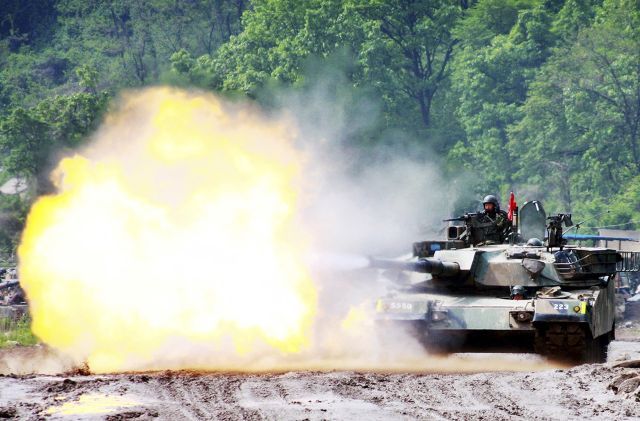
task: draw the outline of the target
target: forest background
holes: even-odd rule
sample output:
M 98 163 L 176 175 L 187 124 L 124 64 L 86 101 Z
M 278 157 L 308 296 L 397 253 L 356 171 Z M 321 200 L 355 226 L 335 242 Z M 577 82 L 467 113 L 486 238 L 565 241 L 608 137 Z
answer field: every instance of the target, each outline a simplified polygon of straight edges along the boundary
M 111 100 L 124 89 L 164 84 L 208 90 L 233 98 L 250 98 L 266 108 L 275 107 L 276 92 L 310 93 L 319 85 L 341 108 L 343 122 L 362 121 L 362 113 L 374 115 L 365 125 L 356 123 L 340 141 L 356 158 L 355 168 L 388 152 L 437 161 L 444 176 L 464 183 L 464 198 L 453 206 L 456 212 L 472 210 L 483 195 L 492 192 L 505 201 L 510 190 L 522 197 L 541 199 L 548 210 L 572 212 L 575 220 L 589 220 L 585 225 L 637 229 L 640 223 L 640 0 L 430 0 L 426 1 L 336 0 L 0 0 L 0 185 L 9 180 L 21 180 L 24 190 L 19 194 L 0 194 L 0 250 L 13 254 L 29 207 L 38 196 L 52 191 L 47 176 L 61 155 L 80 146 L 99 123 Z

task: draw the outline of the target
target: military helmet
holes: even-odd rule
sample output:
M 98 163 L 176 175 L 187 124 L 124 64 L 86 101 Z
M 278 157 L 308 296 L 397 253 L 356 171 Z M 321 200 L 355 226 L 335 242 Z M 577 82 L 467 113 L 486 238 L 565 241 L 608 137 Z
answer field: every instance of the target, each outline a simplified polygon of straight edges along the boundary
M 520 285 L 516 285 L 511 287 L 511 297 L 518 296 L 522 296 L 523 298 L 526 294 L 526 291 L 524 287 Z
M 497 198 L 493 195 L 487 195 L 483 200 L 483 205 L 487 203 L 492 203 L 497 208 L 499 207 L 499 203 Z
M 543 246 L 543 242 L 540 239 L 533 237 L 534 238 L 530 238 L 526 243 L 527 247 L 528 246 L 540 247 Z
M 494 205 L 494 209 L 495 213 L 500 211 L 500 206 L 497 198 L 493 195 L 488 195 L 484 197 L 483 202 L 483 207 L 488 203 L 490 203 Z

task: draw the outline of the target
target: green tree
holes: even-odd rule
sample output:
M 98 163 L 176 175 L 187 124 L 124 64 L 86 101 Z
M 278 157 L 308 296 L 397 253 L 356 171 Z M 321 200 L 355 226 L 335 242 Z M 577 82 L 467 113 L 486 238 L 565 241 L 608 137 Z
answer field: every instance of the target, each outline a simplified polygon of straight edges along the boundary
M 486 0 L 478 3 L 461 24 L 458 32 L 463 42 L 454 64 L 453 86 L 459 96 L 458 116 L 466 134 L 466 139 L 457 143 L 450 153 L 450 159 L 463 163 L 466 168 L 473 171 L 480 171 L 485 183 L 479 187 L 486 191 L 503 192 L 513 189 L 514 175 L 518 169 L 517 164 L 518 156 L 508 149 L 508 127 L 521 119 L 521 108 L 527 97 L 529 85 L 534 78 L 539 67 L 547 59 L 553 40 L 550 14 L 544 7 L 529 1 L 498 2 L 494 0 Z M 489 18 L 500 4 L 500 15 L 507 19 L 514 19 L 510 25 L 501 19 Z M 491 36 L 492 31 L 509 31 L 506 33 L 495 33 Z
M 39 37 L 50 32 L 50 27 L 56 16 L 55 11 L 55 0 L 34 0 L 30 1 L 16 0 L 3 0 L 0 15 L 0 40 L 4 41 L 8 47 L 10 51 L 16 51 L 23 45 L 32 43 Z
M 372 88 L 384 102 L 386 126 L 433 137 L 445 137 L 435 134 L 453 130 L 451 114 L 444 114 L 444 110 L 451 110 L 451 98 L 445 100 L 449 74 L 455 40 L 451 33 L 452 28 L 463 12 L 465 4 L 449 1 L 424 2 L 409 0 L 393 3 L 358 0 L 313 0 L 306 2 L 287 0 L 257 0 L 243 18 L 243 31 L 221 47 L 214 56 L 207 55 L 196 58 L 184 50 L 172 55 L 172 68 L 177 72 L 187 76 L 190 82 L 215 89 L 240 92 L 255 96 L 257 91 L 272 82 L 297 86 L 303 84 L 310 64 L 319 59 L 329 62 L 339 56 L 344 58 L 351 83 L 366 90 Z M 432 120 L 434 101 L 440 101 L 439 115 L 444 115 L 441 122 Z
M 77 93 L 65 96 L 59 96 L 44 100 L 31 109 L 17 108 L 0 120 L 0 149 L 3 155 L 3 168 L 8 174 L 37 181 L 38 192 L 47 192 L 51 187 L 47 177 L 58 156 L 54 155 L 67 149 L 76 148 L 96 126 L 107 104 L 108 96 L 104 94 Z
M 538 173 L 540 183 L 551 185 L 558 174 L 552 167 L 561 167 L 563 182 L 559 197 L 565 207 L 593 215 L 597 208 L 590 209 L 585 202 L 605 202 L 623 190 L 628 181 L 640 175 L 640 33 L 640 11 L 638 0 L 606 0 L 598 11 L 593 25 L 580 31 L 574 41 L 557 49 L 534 83 L 525 107 L 523 120 L 513 128 L 512 148 L 524 151 L 522 162 L 523 174 Z M 559 191 L 551 189 L 551 196 Z
M 356 9 L 367 22 L 364 42 L 360 49 L 359 60 L 362 67 L 363 78 L 378 89 L 382 97 L 386 98 L 394 116 L 406 114 L 403 108 L 408 105 L 417 108 L 421 122 L 426 127 L 432 127 L 431 110 L 435 95 L 448 78 L 456 40 L 451 33 L 455 23 L 463 13 L 460 5 L 450 1 L 422 1 L 406 0 L 395 3 L 380 1 L 358 1 Z
M 17 108 L 0 122 L 0 149 L 3 155 L 3 167 L 8 173 L 19 176 L 32 176 L 37 174 L 47 155 L 47 149 L 44 144 L 47 138 L 48 125 L 37 117 L 35 113 L 21 108 Z
M 144 0 L 133 2 L 122 0 L 103 2 L 89 2 L 76 0 L 57 3 L 58 20 L 60 27 L 56 41 L 60 47 L 66 47 L 74 64 L 92 64 L 105 71 L 101 78 L 110 86 L 120 86 L 143 85 L 156 82 L 162 73 L 169 69 L 171 55 L 183 49 L 198 54 L 213 52 L 233 34 L 240 30 L 240 17 L 249 3 L 244 0 L 212 0 L 202 1 L 174 0 Z
M 253 2 L 253 9 L 243 16 L 243 31 L 220 48 L 214 60 L 202 59 L 196 69 L 200 71 L 207 66 L 209 72 L 219 75 L 216 88 L 251 93 L 271 79 L 281 82 L 292 84 L 298 82 L 302 76 L 301 72 L 305 61 L 312 54 L 321 56 L 335 50 L 336 45 L 329 40 L 332 21 L 337 21 L 341 11 L 341 1 L 331 0 L 313 0 L 306 2 L 286 0 L 258 0 Z M 319 26 L 324 30 L 325 39 L 321 39 L 315 31 Z
M 84 88 L 91 93 L 96 94 L 97 90 L 98 80 L 98 73 L 97 69 L 93 66 L 87 65 L 83 65 L 76 69 L 76 74 L 79 80 L 79 85 Z
M 569 40 L 575 40 L 575 38 L 582 29 L 588 27 L 592 24 L 596 11 L 596 5 L 600 4 L 602 0 L 566 0 L 561 8 L 555 17 L 553 25 L 553 32 L 560 36 L 561 38 Z

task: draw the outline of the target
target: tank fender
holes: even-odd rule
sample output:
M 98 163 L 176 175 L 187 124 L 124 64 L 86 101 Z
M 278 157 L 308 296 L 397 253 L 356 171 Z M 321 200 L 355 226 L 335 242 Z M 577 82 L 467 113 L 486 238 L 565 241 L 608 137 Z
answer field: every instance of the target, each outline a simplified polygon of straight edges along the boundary
M 534 325 L 539 323 L 554 322 L 589 323 L 591 318 L 591 314 L 588 307 L 588 302 L 575 299 L 537 299 L 535 302 L 535 310 L 533 320 Z
M 614 329 L 615 315 L 615 281 L 614 283 L 611 277 L 606 286 L 593 294 L 596 299 L 594 304 L 593 321 L 590 327 L 593 335 L 593 337 L 598 337 L 611 331 Z

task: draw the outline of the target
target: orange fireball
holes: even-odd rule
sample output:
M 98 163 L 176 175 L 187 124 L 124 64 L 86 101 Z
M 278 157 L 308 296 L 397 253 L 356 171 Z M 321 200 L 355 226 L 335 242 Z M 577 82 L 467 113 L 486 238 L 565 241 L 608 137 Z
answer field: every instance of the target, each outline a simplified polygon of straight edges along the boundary
M 38 199 L 29 214 L 19 251 L 21 281 L 31 305 L 34 333 L 50 345 L 87 362 L 95 372 L 167 367 L 147 365 L 161 354 L 171 360 L 170 367 L 186 368 L 197 363 L 179 352 L 183 343 L 195 344 L 237 355 L 250 355 L 255 348 L 271 348 L 276 353 L 297 353 L 309 343 L 309 331 L 316 309 L 317 294 L 306 268 L 300 263 L 307 246 L 305 235 L 295 223 L 302 159 L 292 146 L 292 128 L 285 122 L 268 120 L 250 108 L 225 104 L 213 95 L 188 93 L 167 88 L 155 88 L 127 95 L 118 109 L 108 116 L 86 151 L 62 160 L 53 175 L 58 193 Z

